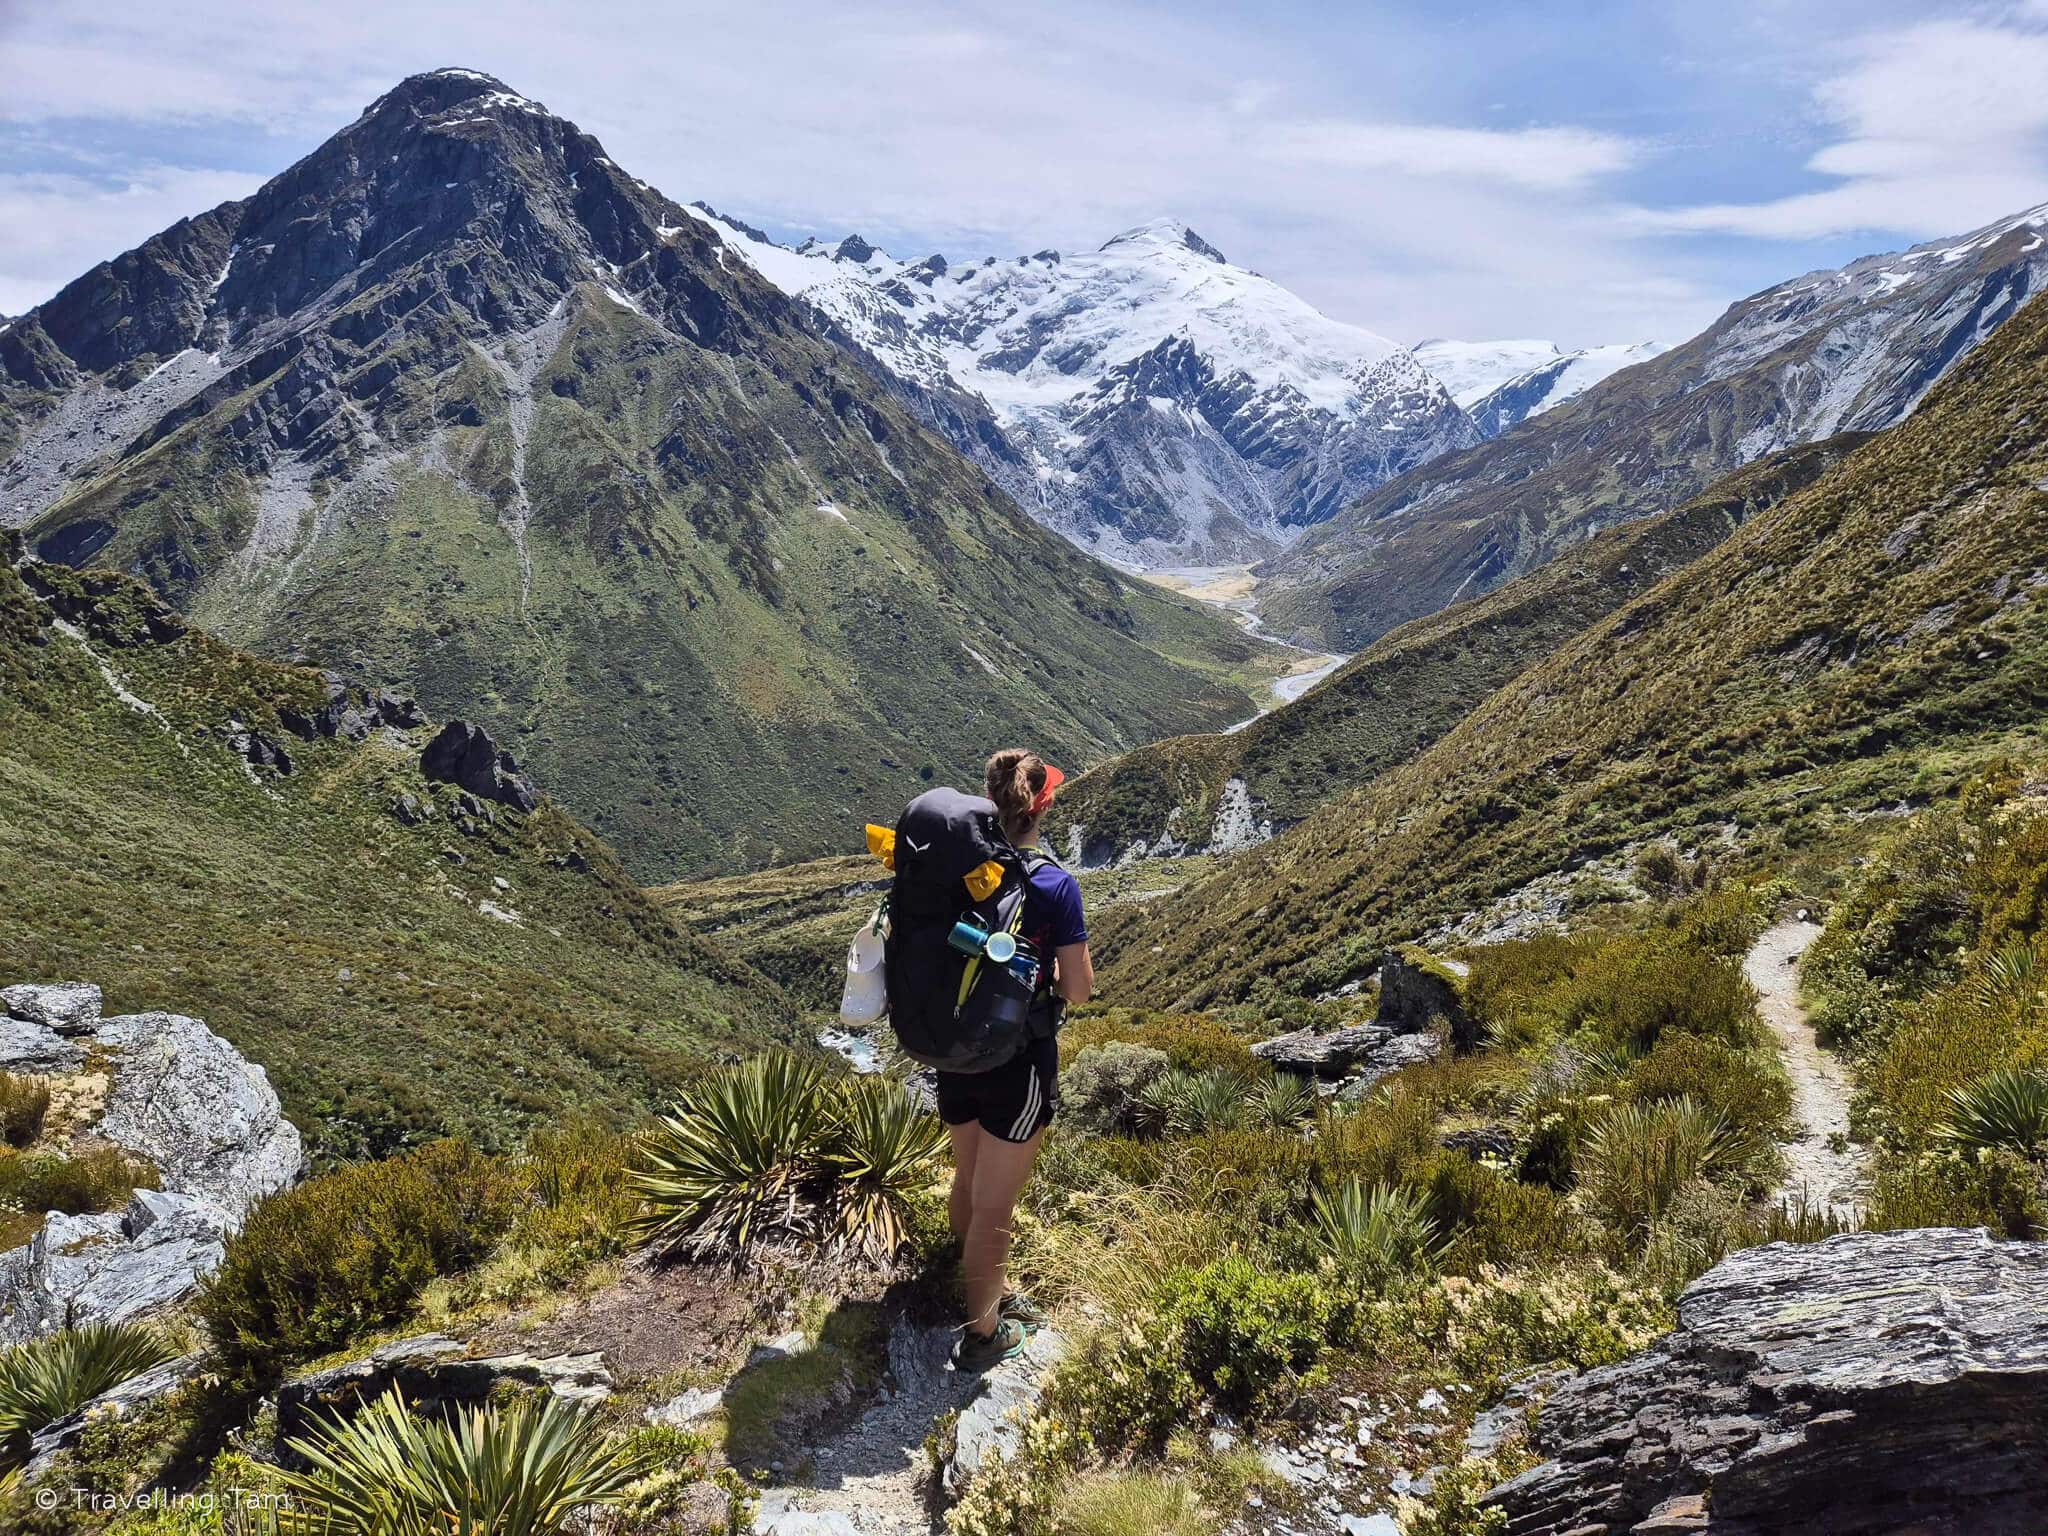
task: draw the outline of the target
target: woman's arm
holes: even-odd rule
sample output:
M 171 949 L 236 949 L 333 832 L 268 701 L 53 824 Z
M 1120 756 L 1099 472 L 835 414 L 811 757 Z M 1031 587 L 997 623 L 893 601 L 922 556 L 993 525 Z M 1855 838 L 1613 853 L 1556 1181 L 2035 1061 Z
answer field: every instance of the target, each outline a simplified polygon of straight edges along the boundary
M 1094 973 L 1088 944 L 1085 940 L 1079 943 L 1062 945 L 1055 950 L 1054 988 L 1063 999 L 1071 1003 L 1085 1003 L 1092 993 Z

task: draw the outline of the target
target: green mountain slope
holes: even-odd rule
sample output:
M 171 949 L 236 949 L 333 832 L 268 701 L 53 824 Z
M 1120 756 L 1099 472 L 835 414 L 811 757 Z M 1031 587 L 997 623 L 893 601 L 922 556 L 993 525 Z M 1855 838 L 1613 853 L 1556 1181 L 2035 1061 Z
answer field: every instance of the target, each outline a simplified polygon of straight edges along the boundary
M 1402 626 L 1379 640 L 1312 690 L 1232 733 L 1182 737 L 1146 746 L 1091 771 L 1062 792 L 1050 834 L 1055 845 L 1094 863 L 1117 858 L 1135 845 L 1205 848 L 1219 835 L 1219 809 L 1235 796 L 1254 823 L 1285 826 L 1423 750 L 1499 687 L 1604 616 L 1701 555 L 1748 519 L 1811 482 L 1868 436 L 1846 434 L 1819 444 L 1784 450 L 1725 478 L 1681 508 L 1604 532 L 1496 591 Z
M 138 585 L 115 575 L 0 564 L 0 976 L 8 980 L 83 978 L 102 984 L 115 1011 L 161 1008 L 198 1015 L 268 1069 L 293 1117 L 322 1154 L 381 1152 L 412 1138 L 452 1131 L 504 1145 L 528 1124 L 579 1103 L 629 1117 L 656 1101 L 696 1064 L 794 1037 L 794 1016 L 779 988 L 720 949 L 681 934 L 643 897 L 601 841 L 545 800 L 529 814 L 423 778 L 420 755 L 433 727 L 350 692 L 340 699 L 362 722 L 327 734 L 328 686 L 317 671 L 255 659 L 183 625 Z
M 1384 941 L 1418 933 L 1530 878 L 1660 832 L 1763 823 L 1798 838 L 1836 815 L 1939 793 L 1988 755 L 2041 745 L 2048 683 L 2048 302 L 2035 300 L 1941 383 L 1913 416 L 1494 694 L 1428 751 L 1186 891 L 1101 925 L 1111 994 L 1165 1001 L 1246 996 L 1264 982 L 1311 993 L 1370 970 Z
M 0 336 L 0 415 L 15 449 L 0 485 L 0 515 L 27 518 L 40 557 L 133 571 L 231 643 L 408 687 L 436 712 L 481 718 L 646 879 L 789 859 L 840 845 L 855 805 L 906 798 L 925 777 L 962 777 L 993 747 L 1026 738 L 1079 766 L 1155 738 L 1243 718 L 1267 648 L 1202 606 L 1117 575 L 1031 522 L 683 209 L 612 164 L 595 140 L 485 76 L 446 70 L 409 80 L 253 197 L 186 222 L 84 277 Z

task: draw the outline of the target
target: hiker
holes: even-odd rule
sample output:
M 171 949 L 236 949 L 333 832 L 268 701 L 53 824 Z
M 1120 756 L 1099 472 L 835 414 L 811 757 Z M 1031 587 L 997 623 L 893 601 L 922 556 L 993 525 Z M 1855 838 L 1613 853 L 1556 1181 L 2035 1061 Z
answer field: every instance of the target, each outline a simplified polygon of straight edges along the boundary
M 1013 1212 L 1057 1103 L 1057 1034 L 1066 1002 L 1087 999 L 1094 976 L 1078 883 L 1039 842 L 1040 823 L 1065 775 L 1034 753 L 1009 749 L 988 759 L 984 799 L 941 786 L 912 800 L 894 829 L 869 825 L 868 847 L 895 875 L 887 900 L 849 952 L 846 1016 L 876 1018 L 885 1006 L 903 1054 L 936 1071 L 938 1111 L 950 1130 L 956 1167 L 949 1205 L 950 1226 L 960 1246 L 968 1315 L 955 1356 L 956 1368 L 978 1372 L 1015 1352 L 1045 1317 L 1027 1298 L 1005 1291 Z M 882 934 L 882 977 L 874 976 L 875 938 Z
M 1032 1301 L 1005 1288 L 1014 1210 L 1057 1105 L 1058 1029 L 1065 1003 L 1086 1001 L 1094 983 L 1081 894 L 1076 878 L 1039 846 L 1039 826 L 1064 775 L 1033 752 L 1006 750 L 992 755 L 985 769 L 985 789 L 1011 846 L 1023 855 L 1028 872 L 1021 936 L 1040 957 L 1050 957 L 1050 977 L 1033 1000 L 1028 1043 L 1008 1064 L 987 1073 L 938 1073 L 938 1108 L 951 1133 L 956 1169 L 949 1200 L 949 1225 L 961 1245 L 968 1322 L 954 1357 L 958 1369 L 979 1371 L 1015 1353 L 1046 1318 Z

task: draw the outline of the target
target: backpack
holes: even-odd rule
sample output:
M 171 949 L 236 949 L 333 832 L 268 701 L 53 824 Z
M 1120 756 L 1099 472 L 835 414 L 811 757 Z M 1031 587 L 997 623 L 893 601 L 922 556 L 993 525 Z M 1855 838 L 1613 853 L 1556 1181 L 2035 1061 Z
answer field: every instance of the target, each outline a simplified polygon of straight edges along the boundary
M 914 798 L 896 825 L 884 961 L 891 1024 L 905 1054 L 924 1065 L 955 1074 L 991 1071 L 1013 1060 L 1050 1017 L 1050 956 L 1033 956 L 1020 944 L 1019 963 L 1005 964 L 953 947 L 954 925 L 965 922 L 986 934 L 1021 932 L 1030 873 L 1052 858 L 1035 849 L 1022 852 L 1009 845 L 993 802 L 941 787 Z

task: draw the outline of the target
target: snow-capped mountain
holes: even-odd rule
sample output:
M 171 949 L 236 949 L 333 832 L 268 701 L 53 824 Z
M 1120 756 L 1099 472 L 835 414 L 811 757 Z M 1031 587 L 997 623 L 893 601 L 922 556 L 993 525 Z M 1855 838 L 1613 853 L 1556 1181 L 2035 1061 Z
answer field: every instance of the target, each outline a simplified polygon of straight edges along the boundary
M 1434 338 L 1418 343 L 1411 349 L 1427 370 L 1441 380 L 1457 403 L 1468 410 L 1508 382 L 1532 370 L 1554 363 L 1563 354 L 1552 340 L 1525 339 L 1473 342 Z
M 1354 649 L 1407 620 L 1500 585 L 1602 527 L 1669 508 L 1700 492 L 1710 480 L 1773 451 L 1847 432 L 1883 430 L 1905 418 L 1946 374 L 2048 284 L 2048 203 L 1959 235 L 1794 278 L 1737 302 L 1701 334 L 1587 387 L 1570 410 L 1550 410 L 1471 452 L 1423 468 L 1376 490 L 1293 545 L 1266 568 L 1262 617 L 1275 631 Z
M 1523 421 L 1570 400 L 1621 369 L 1668 351 L 1668 344 L 1654 341 L 1600 346 L 1565 352 L 1547 340 L 1468 342 L 1434 339 L 1412 348 L 1427 369 L 1443 381 L 1459 405 L 1467 409 L 1484 438 L 1494 438 Z
M 1502 384 L 1469 408 L 1481 433 L 1490 440 L 1526 420 L 1565 403 L 1624 368 L 1652 359 L 1669 349 L 1667 343 L 1649 341 L 1630 344 L 1612 344 L 1565 353 Z
M 1413 353 L 1366 329 L 1332 320 L 1274 282 L 1235 265 L 1184 224 L 1163 220 L 1124 232 L 1093 253 L 1036 255 L 953 266 L 942 257 L 899 261 L 858 238 L 789 247 L 701 205 L 700 212 L 732 250 L 787 293 L 801 297 L 1040 520 L 1108 557 L 1148 567 L 1218 564 L 1266 556 L 1370 488 L 1441 453 L 1481 441 L 1469 417 Z

